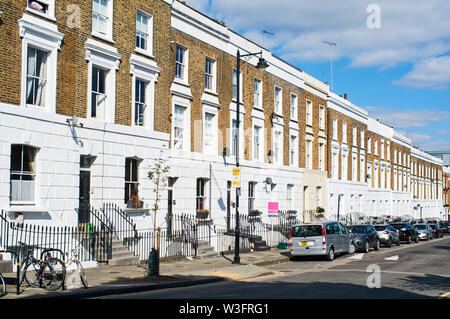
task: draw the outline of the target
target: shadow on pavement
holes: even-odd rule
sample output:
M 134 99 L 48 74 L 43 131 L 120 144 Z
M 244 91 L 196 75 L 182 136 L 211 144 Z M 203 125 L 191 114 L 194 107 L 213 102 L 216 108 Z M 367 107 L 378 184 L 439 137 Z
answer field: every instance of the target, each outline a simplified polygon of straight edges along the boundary
M 450 290 L 450 278 L 436 275 L 416 276 L 411 275 L 405 278 L 399 279 L 400 283 L 401 281 L 405 287 L 412 288 L 416 290 L 423 291 L 432 290 L 430 289 L 446 292 Z

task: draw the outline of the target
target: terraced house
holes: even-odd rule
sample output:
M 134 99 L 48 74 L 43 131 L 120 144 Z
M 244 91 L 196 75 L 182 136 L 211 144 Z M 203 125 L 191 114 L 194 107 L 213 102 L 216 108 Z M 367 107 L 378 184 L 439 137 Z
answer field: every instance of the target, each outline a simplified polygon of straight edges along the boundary
M 143 204 L 129 212 L 141 228 L 154 227 L 150 209 L 154 203 L 153 185 L 147 177 L 148 167 L 157 158 L 164 158 L 170 167 L 169 185 L 161 190 L 162 198 L 157 224 L 164 225 L 167 214 L 205 212 L 211 225 L 223 225 L 234 212 L 235 190 L 232 186 L 232 169 L 236 164 L 237 151 L 240 159 L 241 213 L 260 211 L 267 222 L 268 203 L 277 203 L 280 210 L 295 210 L 299 218 L 306 221 L 314 220 L 317 208 L 323 208 L 326 218 L 362 213 L 368 216 L 420 214 L 424 217 L 442 217 L 442 161 L 426 154 L 411 145 L 411 141 L 369 116 L 368 112 L 329 90 L 329 86 L 219 23 L 178 1 L 160 0 L 131 1 L 113 0 L 72 1 L 36 0 L 1 0 L 0 7 L 2 14 L 0 26 L 0 137 L 0 208 L 6 211 L 10 220 L 22 220 L 26 223 L 57 225 L 75 225 L 86 220 L 89 207 L 100 207 L 104 203 L 113 203 L 125 209 L 135 189 Z M 236 58 L 238 49 L 242 54 L 259 53 L 242 59 L 238 75 Z M 259 57 L 264 58 L 270 66 L 262 71 L 256 67 Z

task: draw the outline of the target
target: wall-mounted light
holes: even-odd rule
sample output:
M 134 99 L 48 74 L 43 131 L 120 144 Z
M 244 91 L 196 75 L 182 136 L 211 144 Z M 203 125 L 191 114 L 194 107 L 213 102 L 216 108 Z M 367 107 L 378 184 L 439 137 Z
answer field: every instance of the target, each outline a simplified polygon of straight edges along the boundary
M 83 127 L 84 126 L 83 123 L 78 124 L 79 120 L 78 116 L 76 115 L 72 115 L 72 117 L 67 119 L 66 118 L 66 123 L 67 123 L 72 126 L 75 127 L 78 125 L 79 127 Z

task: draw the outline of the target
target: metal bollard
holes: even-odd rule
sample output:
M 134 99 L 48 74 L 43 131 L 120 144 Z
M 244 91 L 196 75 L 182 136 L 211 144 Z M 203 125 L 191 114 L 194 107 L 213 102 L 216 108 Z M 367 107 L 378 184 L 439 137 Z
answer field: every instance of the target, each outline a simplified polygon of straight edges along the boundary
M 149 256 L 148 264 L 148 268 L 147 275 L 150 276 L 158 276 L 159 274 L 159 255 L 158 251 L 154 248 L 152 248 L 152 249 Z

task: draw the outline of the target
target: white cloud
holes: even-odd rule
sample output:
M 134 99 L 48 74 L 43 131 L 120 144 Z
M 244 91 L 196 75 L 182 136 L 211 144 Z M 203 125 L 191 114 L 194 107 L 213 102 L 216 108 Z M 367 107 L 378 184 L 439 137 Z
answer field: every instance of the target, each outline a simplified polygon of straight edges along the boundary
M 444 56 L 440 57 L 427 59 L 416 64 L 411 72 L 406 74 L 402 79 L 392 82 L 397 85 L 406 86 L 420 89 L 425 88 L 446 89 L 448 84 L 450 83 L 450 56 Z
M 424 128 L 433 123 L 445 122 L 450 120 L 450 112 L 446 111 L 440 111 L 428 109 L 429 110 L 404 110 L 382 107 L 377 107 L 367 106 L 366 108 L 369 112 L 369 116 L 380 119 L 383 122 L 394 127 L 394 128 L 399 129 Z
M 229 27 L 256 42 L 262 44 L 262 31 L 266 30 L 276 34 L 275 38 L 265 40 L 264 45 L 270 49 L 275 49 L 277 54 L 293 64 L 309 61 L 320 62 L 329 60 L 329 49 L 322 41 L 338 42 L 334 52 L 335 59 L 349 58 L 351 67 L 373 67 L 388 68 L 403 63 L 411 63 L 415 65 L 413 71 L 395 83 L 407 86 L 432 88 L 445 86 L 450 80 L 441 72 L 437 72 L 434 67 L 437 62 L 432 59 L 450 52 L 450 1 L 442 0 L 375 0 L 320 0 L 280 0 L 276 2 L 272 0 L 193 0 L 187 3 L 214 18 L 225 21 Z M 368 28 L 367 20 L 371 13 L 366 11 L 369 5 L 374 3 L 380 6 L 381 29 Z M 424 86 L 421 76 L 421 71 L 429 71 L 432 78 Z

